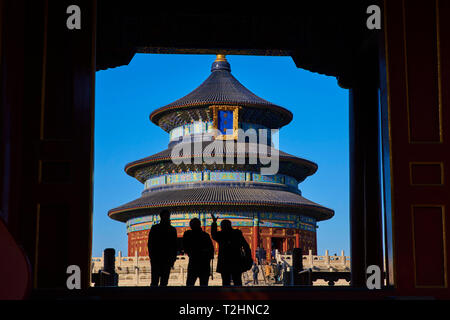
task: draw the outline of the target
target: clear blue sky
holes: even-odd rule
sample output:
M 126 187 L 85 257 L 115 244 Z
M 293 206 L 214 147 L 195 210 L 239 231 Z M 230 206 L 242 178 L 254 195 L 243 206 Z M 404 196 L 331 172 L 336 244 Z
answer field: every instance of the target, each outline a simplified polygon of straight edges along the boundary
M 110 247 L 127 254 L 127 238 L 125 224 L 111 219 L 107 215 L 108 210 L 139 197 L 143 189 L 142 184 L 124 172 L 124 164 L 160 152 L 167 147 L 170 135 L 149 121 L 149 114 L 155 109 L 186 95 L 203 82 L 210 75 L 210 67 L 216 56 L 211 55 L 178 55 L 136 54 L 129 65 L 97 72 L 96 83 L 94 174 L 93 256 L 101 256 L 103 249 Z M 245 86 L 260 97 L 289 109 L 294 115 L 293 121 L 280 130 L 280 150 L 318 163 L 318 171 L 299 185 L 304 197 L 335 210 L 335 215 L 332 219 L 318 223 L 318 254 L 323 254 L 326 249 L 339 255 L 342 249 L 349 255 L 349 180 L 348 91 L 339 87 L 335 78 L 314 73 L 297 68 L 290 57 L 227 56 L 233 75 Z

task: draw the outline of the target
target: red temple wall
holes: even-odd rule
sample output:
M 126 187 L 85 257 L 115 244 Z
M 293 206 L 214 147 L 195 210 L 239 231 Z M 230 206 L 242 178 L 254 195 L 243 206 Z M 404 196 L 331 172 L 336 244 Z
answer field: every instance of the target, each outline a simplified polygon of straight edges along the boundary
M 292 250 L 296 245 L 296 233 L 298 230 L 299 236 L 299 247 L 302 248 L 303 254 L 308 254 L 311 249 L 313 255 L 317 255 L 317 244 L 316 233 L 311 231 L 284 228 L 264 227 L 259 227 L 259 246 L 262 246 L 266 250 L 268 259 L 272 248 L 272 238 L 280 239 L 278 243 L 282 243 L 282 252 Z M 147 243 L 149 230 L 143 230 L 141 231 L 130 232 L 128 235 L 128 256 L 134 256 L 137 250 L 138 256 L 147 256 L 148 254 Z M 253 245 L 253 227 L 243 227 L 237 226 L 236 228 L 241 230 L 252 251 L 254 250 Z M 181 227 L 176 228 L 178 237 L 181 238 L 186 230 L 189 230 L 189 227 Z M 217 242 L 213 240 L 213 244 L 217 255 L 218 247 Z M 206 232 L 211 234 L 210 227 L 206 227 Z

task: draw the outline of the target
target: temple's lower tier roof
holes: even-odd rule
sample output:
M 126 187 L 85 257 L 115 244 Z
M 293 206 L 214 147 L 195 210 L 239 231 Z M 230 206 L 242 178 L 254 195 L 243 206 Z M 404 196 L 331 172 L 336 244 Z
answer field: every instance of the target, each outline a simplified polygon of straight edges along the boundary
M 152 192 L 148 193 L 137 199 L 121 206 L 110 210 L 108 214 L 111 218 L 120 221 L 125 222 L 129 219 L 150 214 L 156 214 L 163 208 L 175 210 L 184 209 L 189 210 L 189 207 L 196 210 L 203 208 L 213 208 L 225 210 L 247 210 L 275 211 L 297 213 L 313 217 L 317 220 L 325 220 L 331 218 L 334 214 L 333 210 L 322 206 L 307 199 L 298 194 L 289 191 L 273 190 L 254 188 L 241 188 L 215 187 L 213 188 L 198 188 Z

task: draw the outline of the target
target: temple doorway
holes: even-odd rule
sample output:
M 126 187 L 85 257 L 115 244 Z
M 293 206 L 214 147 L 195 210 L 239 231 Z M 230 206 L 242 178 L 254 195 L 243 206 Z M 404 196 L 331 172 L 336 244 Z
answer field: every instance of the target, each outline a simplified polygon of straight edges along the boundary
M 182 237 L 177 237 L 177 254 L 179 255 L 184 254 L 183 241 Z
M 323 250 L 348 251 L 346 233 L 348 207 L 341 199 L 348 199 L 348 133 L 347 92 L 337 87 L 335 79 L 313 75 L 301 70 L 293 69 L 291 58 L 286 57 L 203 55 L 147 55 L 139 52 L 126 67 L 99 71 L 96 75 L 96 105 L 95 112 L 96 130 L 94 188 L 94 219 L 92 252 L 93 258 L 101 257 L 103 248 L 112 247 L 124 257 L 130 256 L 130 252 L 138 238 L 145 248 L 151 226 L 158 222 L 157 209 L 151 203 L 126 209 L 139 210 L 143 215 L 130 215 L 115 223 L 107 213 L 113 209 L 118 218 L 123 212 L 119 207 L 137 197 L 143 201 L 152 201 L 154 194 L 171 192 L 170 196 L 159 197 L 163 202 L 187 201 L 186 192 L 201 192 L 199 204 L 188 203 L 171 207 L 171 223 L 178 230 L 177 252 L 180 256 L 174 268 L 177 278 L 170 282 L 170 286 L 184 285 L 182 273 L 186 271 L 182 235 L 189 227 L 190 218 L 199 218 L 205 231 L 211 235 L 211 212 L 218 212 L 217 218 L 231 220 L 233 228 L 240 230 L 253 250 L 259 246 L 265 250 L 265 262 L 272 263 L 277 249 L 290 261 L 293 249 L 298 247 L 305 254 L 311 249 L 315 252 Z M 292 118 L 296 127 L 283 126 L 283 133 L 270 143 L 287 150 L 286 154 L 294 154 L 299 150 L 304 150 L 321 165 L 308 160 L 298 160 L 294 164 L 291 156 L 280 160 L 280 173 L 263 177 L 256 168 L 230 168 L 206 170 L 202 167 L 182 168 L 168 158 L 163 163 L 153 158 L 141 165 L 150 165 L 155 171 L 144 170 L 138 181 L 124 169 L 132 161 L 167 150 L 171 156 L 171 150 L 187 136 L 201 133 L 206 136 L 208 128 L 214 128 L 214 115 L 219 130 L 234 129 L 234 114 L 243 128 L 253 126 L 252 121 L 266 120 L 274 123 L 279 118 L 259 117 L 252 113 L 235 113 L 235 109 L 223 109 L 195 106 L 208 113 L 193 122 L 170 124 L 176 127 L 165 130 L 148 118 L 153 107 L 148 104 L 164 105 L 172 95 L 176 98 L 186 93 L 169 90 L 167 84 L 175 78 L 181 87 L 188 82 L 187 88 L 218 74 L 224 79 L 233 79 L 228 64 L 237 77 L 241 71 L 248 75 L 243 81 L 274 97 L 283 97 L 279 103 L 293 108 L 285 115 L 307 113 L 309 118 L 332 124 L 332 132 L 326 132 L 302 118 Z M 321 197 L 325 204 L 318 219 L 311 216 L 312 211 L 299 202 L 299 210 L 291 208 L 291 204 L 282 211 L 284 196 L 294 197 L 287 200 Z M 335 208 L 341 213 L 334 220 L 343 220 L 321 227 L 323 239 L 318 245 L 317 223 Z M 252 195 L 254 201 L 230 208 L 217 198 L 233 202 L 242 201 L 244 195 L 233 195 L 242 190 Z M 127 105 L 129 96 L 138 97 L 129 113 L 123 114 L 123 105 Z M 101 238 L 103 226 L 111 226 L 108 232 L 115 235 L 112 240 Z M 273 78 L 286 80 L 274 89 L 267 85 Z M 328 145 L 331 133 L 334 138 L 333 156 L 323 146 Z M 327 95 L 318 95 L 311 89 L 333 92 L 333 100 Z M 309 104 L 322 106 L 320 114 L 314 115 L 316 109 L 304 106 Z M 254 203 L 265 203 L 269 200 L 276 204 L 253 208 Z M 330 240 L 329 236 L 339 234 L 342 244 Z M 290 84 L 295 82 L 303 88 L 300 93 Z M 274 192 L 281 195 L 270 200 L 268 194 Z M 127 86 L 116 87 L 126 77 Z M 179 68 L 183 68 L 183 77 L 176 77 Z M 123 128 L 112 134 L 110 127 Z M 218 251 L 217 242 L 213 240 L 216 256 Z M 219 93 L 217 97 L 227 97 L 229 93 Z M 333 190 L 341 190 L 343 194 L 336 196 Z M 198 75 L 195 71 L 202 68 L 204 75 Z M 220 194 L 209 192 L 213 186 Z M 296 174 L 302 175 L 297 179 L 288 177 Z M 142 258 L 148 258 L 146 252 L 141 252 Z M 258 73 L 262 64 L 266 71 Z M 111 191 L 112 185 L 121 186 Z M 306 171 L 310 176 L 302 176 Z M 286 163 L 293 167 L 285 168 Z M 152 71 L 153 77 L 147 77 Z M 337 224 L 340 232 L 335 230 Z
M 272 250 L 278 250 L 280 253 L 285 251 L 284 244 L 286 240 L 286 239 L 279 237 L 272 237 L 272 245 L 271 243 Z

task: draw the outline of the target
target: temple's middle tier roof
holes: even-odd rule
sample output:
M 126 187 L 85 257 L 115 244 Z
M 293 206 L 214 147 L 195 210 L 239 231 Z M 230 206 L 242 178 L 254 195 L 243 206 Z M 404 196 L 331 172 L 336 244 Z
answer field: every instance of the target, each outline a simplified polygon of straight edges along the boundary
M 287 174 L 295 178 L 300 182 L 317 171 L 317 164 L 308 160 L 296 157 L 269 146 L 262 146 L 266 151 L 266 157 L 257 153 L 261 145 L 249 143 L 219 143 L 211 154 L 215 156 L 223 158 L 223 164 L 205 164 L 205 161 L 198 161 L 196 165 L 195 159 L 202 158 L 205 160 L 214 142 L 210 142 L 202 141 L 199 153 L 195 147 L 195 143 L 181 143 L 176 146 L 180 152 L 174 152 L 175 156 L 171 156 L 174 148 L 175 147 L 171 147 L 151 156 L 131 162 L 125 166 L 125 172 L 134 177 L 143 183 L 151 176 L 179 170 L 186 171 L 188 169 L 197 171 L 195 168 L 202 170 L 232 169 L 244 171 L 246 166 L 252 166 L 259 171 L 261 167 L 267 167 L 271 165 L 266 162 L 270 156 L 271 161 L 276 161 L 275 153 L 278 153 L 279 167 L 279 173 L 283 174 Z M 179 164 L 173 162 L 180 159 L 192 159 L 190 165 L 185 163 Z M 239 164 L 238 158 L 245 158 L 244 164 Z M 252 157 L 256 158 L 256 164 L 249 163 Z M 227 164 L 227 159 L 234 159 L 232 164 Z M 189 155 L 183 154 L 186 150 L 191 150 Z
M 188 122 L 195 121 L 210 121 L 211 116 L 208 107 L 212 105 L 234 105 L 244 107 L 249 110 L 243 110 L 241 114 L 243 121 L 259 123 L 261 121 L 270 128 L 279 128 L 289 123 L 293 117 L 292 113 L 288 110 L 259 97 L 253 93 L 244 86 L 232 75 L 229 63 L 225 60 L 220 61 L 216 60 L 212 66 L 210 76 L 198 87 L 193 91 L 185 96 L 175 101 L 152 112 L 150 116 L 151 121 L 162 128 L 167 131 L 178 125 Z

